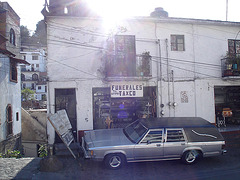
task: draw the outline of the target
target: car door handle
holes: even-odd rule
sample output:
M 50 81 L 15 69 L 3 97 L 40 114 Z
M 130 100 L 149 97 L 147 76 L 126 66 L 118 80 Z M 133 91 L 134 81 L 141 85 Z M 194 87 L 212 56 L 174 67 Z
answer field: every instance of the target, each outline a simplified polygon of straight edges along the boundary
M 185 145 L 185 143 L 181 143 L 181 145 Z
M 160 144 L 156 144 L 157 147 L 160 147 L 162 145 Z

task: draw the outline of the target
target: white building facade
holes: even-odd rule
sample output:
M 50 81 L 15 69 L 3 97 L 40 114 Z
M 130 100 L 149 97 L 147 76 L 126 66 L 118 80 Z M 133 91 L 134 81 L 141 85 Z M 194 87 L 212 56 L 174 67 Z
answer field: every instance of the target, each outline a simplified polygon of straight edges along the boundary
M 34 46 L 30 46 L 30 48 L 28 47 L 26 48 L 22 47 L 23 51 L 20 52 L 24 60 L 25 60 L 30 63 L 28 64 L 30 65 L 21 65 L 21 72 L 22 70 L 21 77 L 22 82 L 21 85 L 22 89 L 23 89 L 27 88 L 35 91 L 35 92 L 34 96 L 36 100 L 46 100 L 46 94 L 47 96 L 46 87 L 46 60 L 46 52 L 45 48 L 35 48 Z
M 109 128 L 107 121 L 109 117 L 113 122 L 111 127 L 121 127 L 144 115 L 161 117 L 202 117 L 212 123 L 216 123 L 216 111 L 229 105 L 226 100 L 229 90 L 240 89 L 240 80 L 237 73 L 233 74 L 233 66 L 227 68 L 224 57 L 234 43 L 234 50 L 238 50 L 239 31 L 240 23 L 216 21 L 173 18 L 139 17 L 122 21 L 110 31 L 104 27 L 104 19 L 89 17 L 74 17 L 61 15 L 53 16 L 49 15 L 45 18 L 47 22 L 48 42 L 47 70 L 49 79 L 48 84 L 48 113 L 53 113 L 61 109 L 66 109 L 76 137 L 80 138 L 85 130 Z M 53 127 L 48 123 L 49 144 L 52 144 L 57 141 Z
M 9 150 L 21 150 L 21 80 L 20 76 L 21 72 L 19 64 L 29 64 L 25 61 L 20 59 L 19 51 L 20 47 L 20 18 L 11 7 L 7 2 L 0 2 L 0 12 L 1 10 L 0 19 L 0 82 L 0 153 L 5 153 Z

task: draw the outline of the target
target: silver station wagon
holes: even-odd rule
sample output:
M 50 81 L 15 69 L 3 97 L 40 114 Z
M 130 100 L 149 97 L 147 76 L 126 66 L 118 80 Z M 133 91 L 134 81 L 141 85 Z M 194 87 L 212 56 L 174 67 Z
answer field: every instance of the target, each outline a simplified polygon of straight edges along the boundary
M 216 127 L 204 119 L 195 117 L 172 117 L 168 118 L 158 118 L 140 119 L 132 123 L 125 128 L 85 131 L 82 141 L 82 146 L 85 158 L 89 158 L 104 161 L 106 166 L 112 169 L 116 169 L 121 167 L 126 162 L 152 161 L 165 160 L 182 159 L 183 162 L 187 164 L 191 164 L 201 157 L 215 156 L 220 155 L 226 152 L 225 148 L 225 142 L 222 136 Z

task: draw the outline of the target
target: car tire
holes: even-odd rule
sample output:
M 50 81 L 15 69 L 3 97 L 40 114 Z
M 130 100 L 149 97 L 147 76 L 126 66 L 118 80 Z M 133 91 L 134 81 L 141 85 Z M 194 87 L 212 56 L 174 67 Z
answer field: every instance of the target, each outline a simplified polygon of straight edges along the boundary
M 104 162 L 107 168 L 108 167 L 110 169 L 118 169 L 122 167 L 126 160 L 125 161 L 125 156 L 122 154 L 110 154 L 106 156 L 104 160 Z
M 182 159 L 182 161 L 186 164 L 192 164 L 196 163 L 200 156 L 200 155 L 199 151 L 195 150 L 189 150 L 191 151 L 187 151 L 183 154 Z

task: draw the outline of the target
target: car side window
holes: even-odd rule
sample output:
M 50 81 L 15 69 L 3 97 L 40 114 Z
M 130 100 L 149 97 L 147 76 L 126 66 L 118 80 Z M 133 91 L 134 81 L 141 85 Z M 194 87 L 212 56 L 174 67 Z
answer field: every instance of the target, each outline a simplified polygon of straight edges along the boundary
M 142 141 L 141 143 L 161 143 L 162 141 L 162 136 L 163 138 L 162 133 L 164 131 L 160 130 L 155 130 L 157 131 L 153 130 L 155 131 L 150 131 L 145 137 Z
M 180 142 L 185 141 L 184 134 L 183 136 L 183 131 L 179 129 L 175 130 L 167 130 L 167 138 L 166 142 Z

